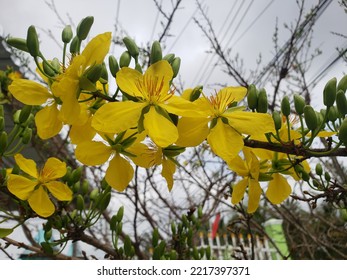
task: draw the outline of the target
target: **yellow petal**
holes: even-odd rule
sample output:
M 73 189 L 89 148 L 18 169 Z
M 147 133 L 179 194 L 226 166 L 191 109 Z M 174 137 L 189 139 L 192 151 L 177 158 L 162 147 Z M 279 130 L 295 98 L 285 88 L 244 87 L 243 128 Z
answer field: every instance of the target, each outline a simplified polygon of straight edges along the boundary
M 35 122 L 37 127 L 37 131 L 40 138 L 43 139 L 47 139 L 52 137 L 58 134 L 62 128 L 63 125 L 60 119 L 58 118 L 59 112 L 55 105 L 51 105 L 44 108 L 37 113 L 35 117 Z
M 45 183 L 45 185 L 49 191 L 54 197 L 60 201 L 69 201 L 72 199 L 73 193 L 71 189 L 65 184 L 61 182 L 57 181 L 50 181 L 52 182 Z
M 146 168 L 150 168 L 150 167 L 161 164 L 162 160 L 162 149 L 158 147 L 150 147 L 142 143 L 135 143 L 128 148 L 127 151 L 137 156 L 130 159 L 138 166 Z
M 63 177 L 66 173 L 67 172 L 66 163 L 61 161 L 57 158 L 51 157 L 52 158 L 48 158 L 42 170 L 40 175 L 40 179 L 44 182 L 57 179 Z
M 243 148 L 244 144 L 242 136 L 238 133 L 231 127 L 227 124 L 223 123 L 221 119 L 218 119 L 216 125 L 211 129 L 209 134 L 207 138 L 209 144 L 213 152 L 227 162 L 231 161 L 240 151 Z
M 254 136 L 260 135 L 264 134 L 268 132 L 274 132 L 274 123 L 272 118 L 269 114 L 261 113 L 256 113 L 241 111 L 236 111 L 232 112 L 227 112 L 222 115 L 227 118 L 230 125 L 236 130 L 241 133 Z
M 144 127 L 147 133 L 154 142 L 160 147 L 166 147 L 175 142 L 178 138 L 178 134 L 177 127 L 170 121 L 165 117 L 160 114 L 155 110 L 154 106 L 151 106 L 149 112 L 144 115 Z
M 48 99 L 52 98 L 52 96 L 49 92 L 46 87 L 36 82 L 30 80 L 24 79 L 17 79 L 13 81 L 9 87 L 9 90 L 14 97 L 21 102 L 28 105 L 41 105 L 45 103 Z
M 248 176 L 249 172 L 249 170 L 246 164 L 245 165 L 245 160 L 241 158 L 241 157 L 237 155 L 237 156 L 232 159 L 231 161 L 227 162 L 230 169 L 237 173 L 238 175 L 243 177 Z
M 111 155 L 112 151 L 112 147 L 108 146 L 101 142 L 89 141 L 85 142 L 83 142 L 78 144 L 75 151 L 75 155 L 78 160 L 84 164 L 89 165 L 100 165 L 104 163 L 108 160 Z
M 268 188 L 266 192 L 266 195 L 270 202 L 274 204 L 278 204 L 284 201 L 290 195 L 292 191 L 291 187 L 287 181 L 281 174 L 275 173 L 274 175 L 273 173 L 273 178 L 269 183 Z
M 105 178 L 108 184 L 113 188 L 120 192 L 124 191 L 132 179 L 134 174 L 134 172 L 133 168 L 129 162 L 118 154 L 116 154 L 114 158 L 110 161 L 109 166 L 106 172 Z
M 27 200 L 28 198 L 34 190 L 36 185 L 38 184 L 37 180 L 31 180 L 22 176 L 13 174 L 10 174 L 7 183 L 8 190 L 17 197 L 22 200 Z
M 248 185 L 248 180 L 249 179 L 245 178 L 243 179 L 237 183 L 232 187 L 232 201 L 231 199 L 232 204 L 236 205 L 237 204 L 241 201 L 243 197 L 245 192 Z
M 157 88 L 161 87 L 160 96 L 164 96 L 165 97 L 168 93 L 170 85 L 171 84 L 169 84 L 172 79 L 173 75 L 173 71 L 171 65 L 165 60 L 161 60 L 151 65 L 150 65 L 143 76 L 144 82 L 146 83 L 150 82 L 151 83 L 155 82 L 156 84 L 156 88 Z
M 117 73 L 116 78 L 117 84 L 121 90 L 132 96 L 136 97 L 143 98 L 144 96 L 140 89 L 142 88 L 138 85 L 143 83 L 143 78 L 142 74 L 138 71 L 134 69 L 126 67 L 122 67 Z
M 87 122 L 85 124 L 81 125 L 76 124 L 72 126 L 69 134 L 71 141 L 73 144 L 77 144 L 82 142 L 91 141 L 95 135 L 96 133 L 95 129 L 91 127 L 91 124 L 92 118 L 89 118 Z
M 249 189 L 248 196 L 249 196 L 247 212 L 250 213 L 252 213 L 256 211 L 259 205 L 261 193 L 262 193 L 262 190 L 258 181 L 251 179 L 249 179 Z
M 48 217 L 52 215 L 54 213 L 55 209 L 54 205 L 50 199 L 47 193 L 41 185 L 39 188 L 35 190 L 29 198 L 28 200 L 29 204 L 33 211 L 37 213 L 39 216 L 44 217 Z
M 172 96 L 169 100 L 164 103 L 160 103 L 160 106 L 170 113 L 180 116 L 189 117 L 198 117 L 200 116 L 205 117 L 206 113 L 200 111 L 198 106 L 197 106 L 195 102 L 191 102 L 186 100 L 181 97 L 176 96 Z
M 193 147 L 198 145 L 203 142 L 206 138 L 209 132 L 208 124 L 209 120 L 208 118 L 187 118 L 183 117 L 179 119 L 177 127 L 179 135 L 179 137 L 176 143 L 178 146 L 187 147 Z
M 164 158 L 162 162 L 162 170 L 161 174 L 165 179 L 167 183 L 169 191 L 171 191 L 174 183 L 173 176 L 176 170 L 176 166 L 174 162 L 165 158 Z
M 246 95 L 247 93 L 247 89 L 244 87 L 225 87 L 218 92 L 217 95 L 220 100 L 225 100 L 225 101 L 222 107 L 225 108 L 231 103 L 234 102 L 238 102 L 242 100 Z
M 137 126 L 142 110 L 146 105 L 145 103 L 137 103 L 130 101 L 126 101 L 122 102 L 115 102 L 106 104 L 101 107 L 95 114 L 92 120 L 92 127 L 98 131 L 109 133 L 118 133 Z
M 95 37 L 89 41 L 89 42 L 81 54 L 81 55 L 85 57 L 86 60 L 84 65 L 87 66 L 91 66 L 97 64 L 101 64 L 104 60 L 105 57 L 109 51 L 111 40 L 111 32 L 106 32 L 101 34 L 100 34 Z
M 23 156 L 20 154 L 16 154 L 14 157 L 16 162 L 20 169 L 26 173 L 27 174 L 35 178 L 38 178 L 38 174 L 37 167 L 35 161 L 31 160 L 32 159 L 27 159 Z

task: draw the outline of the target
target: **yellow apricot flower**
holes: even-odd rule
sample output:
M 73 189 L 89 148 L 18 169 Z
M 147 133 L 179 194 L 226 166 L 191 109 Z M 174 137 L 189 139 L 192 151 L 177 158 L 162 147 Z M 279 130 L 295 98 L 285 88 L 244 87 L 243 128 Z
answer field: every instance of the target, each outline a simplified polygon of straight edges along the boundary
M 72 191 L 67 185 L 57 180 L 65 175 L 67 170 L 65 163 L 56 158 L 52 157 L 48 159 L 42 169 L 38 171 L 36 164 L 33 160 L 27 159 L 20 154 L 16 154 L 14 158 L 19 168 L 28 176 L 12 174 L 9 174 L 7 182 L 8 190 L 17 197 L 22 200 L 27 200 L 32 210 L 42 217 L 49 217 L 54 213 L 55 207 L 48 194 L 50 194 L 60 201 L 70 201 L 72 198 Z
M 168 115 L 170 113 L 180 116 L 188 116 L 192 117 L 198 113 L 195 109 L 192 103 L 178 96 L 174 96 L 174 91 L 170 87 L 170 82 L 173 77 L 173 71 L 170 65 L 167 61 L 163 60 L 152 64 L 143 75 L 136 70 L 124 66 L 116 75 L 116 80 L 118 85 L 121 90 L 137 100 L 137 102 L 131 101 L 113 102 L 103 105 L 95 114 L 92 121 L 92 126 L 98 131 L 109 133 L 118 133 L 133 127 L 139 127 L 139 133 L 142 127 L 153 141 L 160 147 L 166 147 L 175 142 L 178 137 L 178 133 L 177 128 Z
M 264 135 L 265 133 L 274 131 L 274 125 L 272 117 L 268 114 L 262 113 L 257 113 L 242 111 L 243 107 L 230 107 L 234 102 L 238 102 L 242 100 L 247 92 L 246 88 L 242 87 L 227 87 L 222 89 L 215 95 L 209 97 L 204 96 L 191 103 L 196 105 L 204 115 L 204 117 L 183 117 L 179 119 L 177 127 L 179 132 L 179 138 L 175 144 L 186 147 L 200 145 L 206 138 L 213 152 L 227 162 L 234 158 L 244 146 L 243 138 L 243 134 L 255 136 Z
M 234 205 L 240 202 L 244 196 L 244 195 L 248 186 L 248 213 L 252 213 L 256 211 L 259 205 L 260 198 L 262 191 L 259 181 L 260 163 L 258 159 L 252 151 L 247 148 L 243 148 L 244 160 L 238 155 L 231 160 L 228 164 L 229 168 L 244 178 L 232 187 L 232 199 L 231 201 Z

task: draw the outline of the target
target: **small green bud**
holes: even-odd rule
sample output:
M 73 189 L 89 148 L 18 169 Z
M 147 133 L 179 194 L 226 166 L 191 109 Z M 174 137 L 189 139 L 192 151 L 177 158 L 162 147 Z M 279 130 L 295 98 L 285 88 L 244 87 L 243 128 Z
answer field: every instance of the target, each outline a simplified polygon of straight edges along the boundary
M 31 105 L 24 105 L 20 112 L 19 117 L 19 122 L 22 123 L 26 122 L 26 121 L 29 117 L 31 113 L 32 107 Z
M 248 107 L 252 110 L 256 110 L 257 108 L 258 98 L 257 94 L 258 96 L 257 90 L 254 84 L 250 84 L 252 85 L 249 85 L 247 95 L 247 99 Z
M 175 56 L 176 55 L 171 53 L 166 55 L 161 59 L 166 60 L 171 64 L 173 61 L 175 57 Z
M 116 77 L 116 74 L 119 70 L 119 66 L 116 58 L 112 55 L 110 55 L 108 59 L 109 63 L 109 68 L 112 76 L 115 77 Z
M 347 145 L 347 118 L 345 118 L 342 123 L 339 129 L 338 138 L 339 140 L 343 142 L 346 147 Z
M 32 129 L 28 127 L 26 127 L 23 133 L 22 138 L 22 143 L 26 145 L 27 144 L 31 141 L 32 135 Z
M 8 142 L 8 137 L 6 132 L 4 131 L 2 131 L 0 135 L 0 155 L 3 155 L 6 150 Z
M 93 189 L 90 194 L 89 196 L 91 200 L 95 201 L 97 199 L 99 195 L 99 190 L 97 189 Z
M 342 90 L 344 94 L 346 92 L 347 88 L 347 75 L 346 75 L 342 77 L 337 86 L 337 91 Z
M 28 29 L 27 33 L 27 37 L 26 44 L 27 42 L 27 47 L 31 56 L 36 57 L 37 57 L 40 55 L 39 42 L 37 33 L 35 28 L 32 24 Z
M 325 170 L 324 176 L 326 181 L 329 182 L 330 182 L 331 178 L 330 174 L 326 171 Z
M 173 71 L 173 78 L 175 78 L 178 74 L 180 67 L 181 61 L 180 57 L 175 57 L 172 63 L 171 62 L 171 66 Z
M 159 41 L 154 41 L 152 44 L 150 54 L 150 64 L 154 64 L 154 63 L 159 61 L 162 60 L 162 49 Z
M 345 116 L 347 113 L 347 101 L 344 90 L 339 89 L 336 95 L 336 105 L 339 113 L 343 116 Z
M 81 183 L 79 181 L 77 182 L 76 183 L 72 185 L 72 189 L 73 193 L 78 193 L 81 187 Z
M 334 103 L 336 98 L 336 89 L 337 79 L 335 78 L 331 78 L 326 84 L 323 91 L 323 102 L 326 107 L 330 107 L 333 106 Z
M 302 115 L 304 110 L 304 106 L 306 105 L 305 103 L 305 99 L 301 96 L 297 94 L 294 94 L 294 103 L 295 111 L 300 115 Z
M 335 106 L 331 106 L 333 107 L 330 107 L 330 109 L 328 113 L 328 121 L 335 122 L 337 120 L 338 116 L 338 111 L 336 107 Z
M 276 130 L 280 130 L 282 125 L 282 118 L 279 112 L 278 111 L 274 111 L 272 115 L 272 117 L 274 121 L 275 128 Z
M 97 64 L 88 69 L 87 77 L 92 83 L 96 83 L 100 78 L 101 77 L 102 69 L 103 68 L 102 64 Z
M 72 40 L 70 46 L 70 52 L 71 54 L 75 54 L 79 53 L 80 44 L 80 40 L 76 35 Z
M 128 51 L 132 57 L 136 60 L 139 54 L 139 50 L 134 40 L 129 37 L 124 37 L 123 39 L 123 43 L 124 43 Z
M 45 73 L 46 74 L 51 77 L 54 77 L 56 73 L 55 72 L 52 68 L 52 66 L 48 63 L 50 62 L 44 61 L 43 60 L 42 66 L 43 64 L 43 69 Z
M 86 39 L 90 30 L 92 25 L 93 25 L 94 21 L 94 17 L 90 16 L 86 17 L 87 18 L 82 19 L 78 25 L 77 30 L 77 36 L 79 39 L 81 41 Z
M 135 66 L 135 70 L 136 70 L 140 73 L 142 74 L 143 73 L 141 65 L 138 63 L 136 63 Z
M 317 179 L 313 179 L 312 182 L 315 187 L 318 188 L 321 186 L 318 180 Z
M 83 196 L 80 194 L 79 193 L 76 197 L 76 209 L 80 211 L 84 210 L 85 205 Z
M 132 253 L 133 250 L 131 241 L 129 236 L 127 235 L 126 234 L 124 241 L 124 251 L 125 255 L 131 257 Z
M 322 176 L 323 172 L 323 169 L 321 164 L 319 163 L 317 163 L 315 169 L 316 173 L 318 176 Z
M 102 69 L 101 73 L 100 82 L 103 84 L 107 84 L 108 80 L 108 73 L 105 63 L 102 63 Z
M 128 67 L 130 63 L 131 59 L 131 56 L 129 52 L 127 51 L 126 51 L 122 53 L 119 60 L 119 65 L 121 68 L 126 67 Z
M 84 196 L 85 195 L 88 193 L 89 189 L 89 184 L 87 180 L 83 180 L 81 187 L 81 192 Z
M 15 124 L 19 124 L 19 118 L 21 110 L 17 110 L 13 115 L 13 121 Z
M 117 224 L 116 230 L 116 234 L 119 235 L 122 233 L 122 222 L 121 222 Z
M 70 25 L 68 25 L 63 29 L 62 34 L 62 40 L 65 44 L 69 43 L 72 39 L 73 35 L 72 29 Z
M 118 223 L 116 217 L 116 215 L 113 215 L 110 221 L 110 227 L 111 231 L 115 231 L 116 229 L 116 227 Z
M 257 112 L 262 113 L 267 113 L 268 107 L 268 102 L 266 90 L 263 88 L 259 90 L 257 104 Z
M 171 225 L 171 229 L 172 235 L 175 235 L 176 233 L 176 226 L 174 222 L 172 222 Z
M 284 116 L 288 117 L 290 114 L 290 104 L 288 96 L 284 96 L 281 102 L 281 111 Z
M 304 110 L 304 116 L 307 127 L 311 130 L 313 130 L 317 128 L 318 124 L 317 116 L 315 111 L 314 111 L 313 107 L 309 105 L 305 105 Z
M 78 182 L 81 178 L 83 167 L 84 166 L 79 166 L 79 167 L 72 171 L 71 177 L 72 183 L 74 183 Z
M 27 41 L 25 39 L 12 37 L 6 40 L 6 43 L 12 47 L 13 47 L 22 51 L 30 53 L 29 52 L 27 45 Z
M 105 210 L 108 206 L 110 202 L 111 198 L 111 192 L 108 192 L 103 195 L 104 196 L 99 197 L 99 201 L 97 203 L 99 211 L 101 211 L 101 212 Z
M 52 230 L 50 229 L 51 230 L 46 230 L 44 233 L 44 238 L 47 242 L 48 241 L 51 239 L 52 235 Z
M 124 206 L 121 206 L 118 210 L 116 217 L 116 220 L 118 223 L 122 221 L 124 213 Z
M 56 73 L 60 73 L 59 72 L 61 68 L 61 65 L 59 59 L 55 57 L 51 62 L 50 60 L 50 65 L 53 67 L 56 72 Z
M 0 116 L 0 132 L 2 132 L 4 130 L 5 126 L 5 120 L 3 116 Z
M 203 86 L 199 85 L 200 86 L 196 86 L 191 93 L 189 97 L 189 101 L 193 102 L 193 101 L 197 100 L 200 96 L 202 92 L 203 88 Z

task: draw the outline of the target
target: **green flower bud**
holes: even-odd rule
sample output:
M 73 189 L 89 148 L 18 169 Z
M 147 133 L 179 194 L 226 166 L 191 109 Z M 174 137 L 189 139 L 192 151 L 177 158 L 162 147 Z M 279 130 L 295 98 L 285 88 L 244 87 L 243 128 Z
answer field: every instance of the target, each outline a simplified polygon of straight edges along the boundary
M 294 103 L 295 111 L 300 115 L 302 115 L 304 110 L 304 106 L 306 105 L 305 103 L 305 99 L 301 96 L 297 94 L 294 94 Z
M 266 90 L 263 88 L 259 90 L 257 104 L 257 112 L 262 113 L 267 113 L 268 107 L 268 102 Z
M 79 166 L 79 167 L 72 171 L 71 177 L 72 183 L 74 183 L 78 182 L 81 178 L 83 167 L 84 166 Z
M 274 111 L 272 115 L 272 117 L 274 121 L 275 128 L 276 130 L 280 130 L 282 125 L 282 118 L 279 112 L 278 111 Z
M 129 37 L 124 37 L 123 39 L 123 43 L 124 43 L 127 49 L 131 56 L 136 60 L 139 54 L 139 50 L 134 40 L 133 40 Z
M 110 202 L 111 198 L 111 192 L 108 192 L 106 193 L 102 196 L 100 196 L 98 202 L 97 200 L 97 205 L 100 212 L 101 210 L 101 212 L 105 210 L 108 206 Z
M 342 123 L 339 129 L 338 138 L 339 140 L 343 142 L 346 147 L 347 145 L 347 118 L 345 118 Z
M 334 103 L 336 98 L 336 87 L 337 79 L 335 78 L 333 78 L 327 82 L 324 88 L 323 93 L 323 102 L 326 107 L 330 107 L 333 106 Z
M 4 131 L 2 131 L 0 135 L 0 155 L 3 155 L 6 150 L 8 142 L 8 137 L 6 132 Z
M 122 222 L 121 222 L 117 224 L 116 230 L 116 234 L 119 235 L 122 233 Z
M 150 64 L 154 64 L 154 63 L 159 61 L 162 60 L 162 49 L 159 41 L 154 41 L 152 44 L 151 48 L 150 57 Z
M 171 66 L 173 71 L 173 78 L 175 78 L 178 74 L 180 68 L 181 60 L 179 57 L 175 57 L 172 63 L 171 62 Z
M 143 73 L 141 65 L 138 63 L 136 63 L 135 66 L 135 70 L 136 70 L 140 73 L 142 74 Z
M 13 115 L 13 121 L 15 124 L 19 124 L 19 118 L 21 110 L 17 110 Z
M 174 222 L 172 222 L 171 225 L 171 229 L 172 235 L 175 235 L 176 233 L 176 226 Z
M 26 122 L 26 121 L 29 117 L 31 113 L 32 107 L 31 105 L 24 105 L 20 112 L 19 117 L 19 122 L 22 123 Z
M 89 196 L 92 201 L 94 201 L 98 198 L 99 194 L 99 190 L 97 189 L 93 189 L 90 194 L 90 196 Z
M 80 194 L 79 193 L 76 197 L 76 209 L 80 211 L 84 210 L 85 205 L 83 196 Z
M 65 44 L 69 43 L 72 39 L 73 35 L 72 29 L 70 25 L 68 25 L 63 29 L 62 34 L 62 40 Z
M 105 63 L 102 63 L 102 69 L 101 73 L 100 82 L 103 84 L 107 84 L 108 80 L 108 73 Z
M 323 169 L 321 164 L 319 163 L 317 163 L 315 169 L 316 173 L 318 176 L 322 176 L 323 172 Z
M 50 60 L 50 65 L 53 67 L 56 73 L 60 73 L 59 72 L 61 68 L 61 65 L 59 59 L 55 57 L 51 62 Z
M 111 231 L 115 231 L 116 229 L 116 227 L 118 223 L 116 219 L 116 215 L 113 215 L 110 221 L 110 227 Z
M 81 187 L 81 192 L 84 196 L 85 195 L 88 193 L 89 189 L 89 184 L 87 180 L 83 180 Z
M 4 117 L 1 116 L 0 119 L 0 132 L 2 132 L 4 130 L 5 126 L 5 121 Z
M 27 45 L 27 41 L 25 39 L 12 37 L 6 40 L 6 43 L 12 47 L 13 47 L 22 51 L 30 53 L 29 52 Z
M 290 104 L 288 96 L 284 96 L 281 102 L 281 111 L 284 116 L 288 117 L 290 114 Z
M 116 74 L 119 70 L 119 66 L 116 58 L 112 55 L 110 55 L 108 60 L 109 62 L 109 68 L 112 76 L 115 77 L 116 77 Z
M 166 55 L 161 59 L 166 60 L 171 64 L 173 61 L 175 57 L 175 56 L 176 55 L 171 53 Z
M 77 182 L 76 183 L 72 185 L 72 189 L 73 193 L 78 193 L 80 189 L 81 185 L 81 184 L 79 181 Z
M 46 230 L 44 233 L 44 238 L 47 242 L 48 241 L 51 239 L 52 235 L 52 230 Z
M 330 174 L 326 171 L 325 170 L 324 176 L 326 181 L 329 182 L 330 182 L 331 178 Z
M 338 116 L 338 111 L 336 107 L 334 106 L 332 106 L 329 111 L 328 114 L 328 121 L 335 122 L 337 120 Z
M 55 72 L 52 68 L 52 66 L 48 63 L 50 62 L 44 61 L 43 60 L 42 66 L 43 64 L 43 69 L 45 73 L 46 74 L 51 77 L 54 77 L 56 73 Z
M 121 206 L 118 210 L 116 217 L 116 220 L 118 223 L 122 221 L 124 213 L 124 206 Z
M 82 19 L 78 25 L 77 30 L 77 36 L 79 39 L 81 41 L 86 39 L 90 30 L 92 25 L 93 25 L 94 21 L 94 17 L 90 16 L 86 17 L 87 18 Z
M 75 54 L 79 53 L 80 44 L 80 40 L 76 35 L 72 40 L 70 46 L 70 52 L 71 54 Z
M 255 86 L 256 85 L 251 84 L 250 86 L 249 84 L 247 95 L 247 99 L 248 107 L 252 110 L 256 110 L 257 108 L 258 98 L 257 94 L 257 90 Z
M 102 69 L 103 68 L 102 64 L 97 64 L 88 69 L 87 75 L 88 81 L 89 79 L 92 83 L 96 83 L 100 78 L 101 77 Z
M 28 29 L 27 33 L 27 37 L 26 44 L 27 42 L 27 47 L 31 56 L 36 57 L 40 55 L 39 42 L 37 33 L 35 28 L 32 24 Z
M 344 94 L 346 92 L 347 86 L 347 75 L 346 75 L 342 77 L 337 86 L 337 91 L 342 90 Z
M 27 127 L 26 128 L 23 133 L 22 138 L 22 143 L 26 145 L 27 144 L 31 141 L 32 135 L 32 129 Z
M 126 234 L 124 241 L 124 252 L 126 256 L 131 256 L 132 252 L 132 244 L 129 236 L 127 235 Z
M 302 170 L 302 172 L 300 174 L 302 179 L 306 182 L 308 182 L 310 180 L 310 176 L 309 175 L 306 171 Z
M 315 111 L 314 111 L 313 107 L 309 105 L 305 105 L 304 110 L 304 116 L 307 127 L 311 130 L 313 130 L 317 128 L 318 124 L 317 116 Z
M 128 67 L 130 63 L 131 59 L 131 56 L 129 52 L 127 51 L 126 51 L 122 53 L 119 60 L 119 65 L 121 68 L 126 67 Z
M 336 95 L 336 105 L 339 113 L 343 116 L 345 116 L 347 113 L 347 101 L 344 90 L 339 89 Z M 345 77 L 347 77 L 346 75 Z

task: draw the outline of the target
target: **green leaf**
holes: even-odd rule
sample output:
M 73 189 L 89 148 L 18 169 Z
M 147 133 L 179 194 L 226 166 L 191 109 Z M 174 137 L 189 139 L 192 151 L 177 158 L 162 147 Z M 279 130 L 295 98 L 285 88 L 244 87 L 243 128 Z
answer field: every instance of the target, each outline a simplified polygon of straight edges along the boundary
M 13 231 L 12 227 L 11 229 L 4 228 L 0 228 L 0 238 L 3 238 L 9 235 L 13 232 Z

